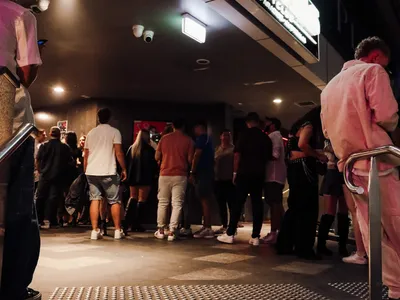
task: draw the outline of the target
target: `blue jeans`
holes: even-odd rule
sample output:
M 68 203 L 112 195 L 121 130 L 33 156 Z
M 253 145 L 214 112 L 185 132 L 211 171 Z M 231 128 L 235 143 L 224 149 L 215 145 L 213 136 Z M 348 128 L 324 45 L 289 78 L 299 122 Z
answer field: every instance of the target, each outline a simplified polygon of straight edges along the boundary
M 11 160 L 6 212 L 5 237 L 4 247 L 1 299 L 8 299 L 19 300 L 25 299 L 27 292 L 27 288 L 31 282 L 39 258 L 40 248 L 40 236 L 34 197 L 34 138 L 29 138 L 13 155 Z

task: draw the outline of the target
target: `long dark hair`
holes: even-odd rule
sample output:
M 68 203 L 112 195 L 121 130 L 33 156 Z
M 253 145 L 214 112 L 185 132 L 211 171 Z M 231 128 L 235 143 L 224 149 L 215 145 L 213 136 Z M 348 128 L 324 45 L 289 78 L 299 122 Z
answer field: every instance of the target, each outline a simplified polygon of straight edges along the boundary
M 323 149 L 324 138 L 322 129 L 322 125 L 320 116 L 321 112 L 321 106 L 317 106 L 307 113 L 302 117 L 294 123 L 290 131 L 290 135 L 296 135 L 299 130 L 303 127 L 308 124 L 313 127 L 313 135 L 310 142 L 313 147 L 317 149 Z
M 65 137 L 65 143 L 72 149 L 77 149 L 78 147 L 78 141 L 76 133 L 72 131 L 68 131 Z

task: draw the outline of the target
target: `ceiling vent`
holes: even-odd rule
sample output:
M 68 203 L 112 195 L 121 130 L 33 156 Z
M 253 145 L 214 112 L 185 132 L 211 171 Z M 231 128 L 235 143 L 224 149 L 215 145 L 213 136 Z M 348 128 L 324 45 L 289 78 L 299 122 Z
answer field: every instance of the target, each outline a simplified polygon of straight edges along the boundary
M 314 102 L 310 101 L 306 101 L 304 102 L 296 102 L 295 104 L 300 107 L 313 107 L 317 105 Z

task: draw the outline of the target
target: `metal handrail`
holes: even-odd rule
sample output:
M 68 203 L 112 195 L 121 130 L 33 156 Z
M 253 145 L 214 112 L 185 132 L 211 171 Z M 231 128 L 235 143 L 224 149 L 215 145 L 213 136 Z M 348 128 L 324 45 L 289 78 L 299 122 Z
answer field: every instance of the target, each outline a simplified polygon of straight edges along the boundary
M 37 136 L 38 130 L 33 124 L 29 123 L 22 126 L 17 130 L 15 134 L 14 134 L 4 143 L 0 147 L 0 164 L 2 163 L 10 157 L 32 134 Z
M 369 198 L 368 202 L 369 216 L 369 299 L 374 300 L 382 300 L 382 248 L 381 243 L 382 239 L 381 220 L 381 199 L 380 192 L 379 173 L 377 165 L 377 158 L 386 155 L 389 159 L 389 163 L 394 165 L 392 160 L 390 162 L 390 156 L 394 156 L 396 158 L 400 158 L 400 149 L 391 145 L 389 145 L 352 154 L 345 163 L 344 168 L 344 177 L 345 183 L 351 192 L 361 195 L 365 192 L 363 187 L 357 186 L 354 184 L 352 176 L 353 167 L 356 161 L 363 159 L 370 159 L 371 165 L 369 174 L 368 193 Z M 395 165 L 399 165 L 399 161 L 397 161 Z
M 355 162 L 362 159 L 368 159 L 372 157 L 376 157 L 390 154 L 400 158 L 400 149 L 391 145 L 387 145 L 389 146 L 384 146 L 373 149 L 363 151 L 355 153 L 349 156 L 349 157 L 346 161 L 344 166 L 344 170 L 343 174 L 346 185 L 352 193 L 360 194 L 360 195 L 364 193 L 364 189 L 362 187 L 358 187 L 353 184 L 352 176 L 352 172 L 353 168 Z

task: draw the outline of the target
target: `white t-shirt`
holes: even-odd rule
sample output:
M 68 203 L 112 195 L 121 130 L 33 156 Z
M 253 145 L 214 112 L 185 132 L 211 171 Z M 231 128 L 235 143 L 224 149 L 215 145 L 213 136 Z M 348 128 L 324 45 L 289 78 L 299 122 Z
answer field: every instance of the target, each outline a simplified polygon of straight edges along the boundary
M 285 151 L 282 136 L 278 130 L 269 134 L 269 136 L 272 142 L 273 148 L 273 160 L 268 161 L 266 171 L 266 182 L 276 182 L 284 185 L 286 181 L 287 172 L 286 168 L 285 159 Z
M 118 129 L 114 128 L 107 124 L 100 124 L 95 128 L 90 131 L 87 136 L 85 144 L 85 149 L 89 149 L 88 163 L 86 171 L 86 175 L 93 176 L 109 176 L 117 174 L 117 169 L 115 153 L 114 144 L 122 144 L 122 138 L 120 133 Z
M 36 18 L 29 10 L 9 0 L 0 0 L 0 66 L 5 66 L 16 76 L 17 76 L 16 72 L 17 66 L 22 67 L 29 65 L 41 65 L 42 63 L 37 42 L 37 35 Z
M 13 132 L 17 131 L 19 127 L 25 124 L 30 123 L 35 124 L 34 115 L 31 105 L 31 100 L 29 92 L 22 84 L 20 87 L 16 89 L 16 93 L 14 111 L 13 128 Z

